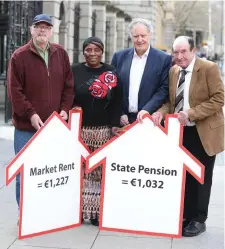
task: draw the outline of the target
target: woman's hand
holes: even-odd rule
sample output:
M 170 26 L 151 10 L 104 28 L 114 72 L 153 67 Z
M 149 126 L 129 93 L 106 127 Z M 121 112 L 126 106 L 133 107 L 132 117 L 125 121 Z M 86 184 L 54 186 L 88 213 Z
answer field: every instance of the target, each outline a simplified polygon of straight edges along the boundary
M 125 126 L 121 128 L 117 127 L 112 127 L 112 134 L 115 136 L 119 136 L 123 134 L 126 130 L 126 129 L 129 125 Z
M 119 136 L 119 128 L 117 127 L 112 127 L 112 129 L 111 130 L 113 135 L 115 136 Z
M 83 109 L 79 106 L 75 106 L 71 109 L 74 110 L 81 110 Z

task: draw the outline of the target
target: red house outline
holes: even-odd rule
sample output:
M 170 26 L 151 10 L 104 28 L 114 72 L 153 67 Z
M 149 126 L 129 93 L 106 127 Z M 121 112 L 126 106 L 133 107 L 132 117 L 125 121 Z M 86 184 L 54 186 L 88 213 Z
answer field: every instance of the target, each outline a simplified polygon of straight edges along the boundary
M 80 226 L 82 217 L 81 218 L 82 202 L 82 171 L 81 169 L 80 182 L 80 216 L 79 223 L 68 226 L 58 228 L 45 231 L 31 234 L 22 236 L 21 231 L 23 218 L 22 217 L 23 204 L 24 178 L 24 164 L 22 164 L 18 170 L 9 178 L 9 170 L 12 165 L 19 159 L 30 145 L 34 142 L 36 138 L 51 121 L 54 117 L 57 117 L 67 129 L 71 130 L 72 120 L 72 114 L 76 114 L 75 113 L 80 115 L 79 121 L 79 125 L 78 140 L 86 151 L 90 154 L 90 152 L 88 148 L 84 143 L 80 136 L 81 132 L 82 115 L 82 111 L 80 110 L 70 110 L 69 115 L 69 120 L 68 125 L 57 112 L 53 112 L 51 116 L 48 118 L 43 127 L 40 128 L 29 141 L 22 149 L 12 160 L 7 166 L 6 169 L 6 186 L 10 184 L 10 183 L 16 176 L 20 171 L 21 177 L 21 185 L 20 206 L 20 219 L 19 230 L 19 234 L 18 238 L 20 239 L 29 238 L 35 236 L 46 234 L 59 231 L 65 230 L 71 228 Z M 82 162 L 85 162 L 85 159 L 81 153 L 81 160 L 80 167 L 82 167 Z
M 105 183 L 105 171 L 107 156 L 105 156 L 97 163 L 90 167 L 90 158 L 94 156 L 116 140 L 120 137 L 115 137 L 111 139 L 102 146 L 95 151 L 86 158 L 86 173 L 89 173 L 101 165 L 103 165 L 102 172 L 102 180 L 101 193 L 100 212 L 100 216 L 99 229 L 102 230 L 120 232 L 140 234 L 147 235 L 160 236 L 167 237 L 180 238 L 182 233 L 183 208 L 184 198 L 184 194 L 186 178 L 186 170 L 202 184 L 204 183 L 204 169 L 205 171 L 204 165 L 199 162 L 182 144 L 183 138 L 183 126 L 180 125 L 179 140 L 179 146 L 194 162 L 198 164 L 201 170 L 201 177 L 198 177 L 184 162 L 183 164 L 182 181 L 181 196 L 180 211 L 179 230 L 178 234 L 171 234 L 159 233 L 139 231 L 122 229 L 112 228 L 102 226 L 103 212 L 104 195 Z M 166 115 L 165 128 L 160 125 L 158 126 L 161 130 L 163 132 L 168 135 L 169 118 L 177 118 L 177 115 L 173 114 Z M 139 123 L 136 121 L 130 125 L 126 129 L 127 132 Z M 151 115 L 145 113 L 144 118 L 148 118 L 152 120 Z

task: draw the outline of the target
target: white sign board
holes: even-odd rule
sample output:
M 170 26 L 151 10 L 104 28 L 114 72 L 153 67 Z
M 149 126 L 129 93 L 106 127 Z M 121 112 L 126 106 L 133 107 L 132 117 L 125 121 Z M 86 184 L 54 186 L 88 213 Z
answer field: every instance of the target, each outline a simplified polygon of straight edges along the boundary
M 204 166 L 188 152 L 182 145 L 182 138 L 183 130 L 177 119 L 174 115 L 169 115 L 166 124 L 166 129 L 154 125 L 149 114 L 144 119 L 143 124 L 133 123 L 125 133 L 118 138 L 113 138 L 104 146 L 87 157 L 87 172 L 89 172 L 103 163 L 103 175 L 101 195 L 101 204 L 100 229 L 104 230 L 128 232 L 142 234 L 148 234 L 173 237 L 180 237 L 182 229 L 183 206 L 185 179 L 186 170 L 190 172 L 199 182 L 203 183 L 204 175 Z
M 81 217 L 81 206 L 82 202 L 81 187 L 81 175 L 82 159 L 86 158 L 89 154 L 88 150 L 79 137 L 80 133 L 81 111 L 70 111 L 70 117 L 69 124 L 65 123 L 57 113 L 53 113 L 42 128 L 38 131 L 21 151 L 15 157 L 9 164 L 6 169 L 6 184 L 8 185 L 20 171 L 21 175 L 21 188 L 19 239 L 65 229 L 80 225 Z

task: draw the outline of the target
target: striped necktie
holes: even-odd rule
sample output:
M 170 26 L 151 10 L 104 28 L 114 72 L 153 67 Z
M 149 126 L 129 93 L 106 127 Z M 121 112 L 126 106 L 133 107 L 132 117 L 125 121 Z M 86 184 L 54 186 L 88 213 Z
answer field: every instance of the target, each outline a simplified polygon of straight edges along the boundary
M 175 109 L 175 113 L 177 113 L 183 110 L 184 98 L 184 88 L 185 76 L 187 73 L 187 71 L 183 70 L 181 70 L 180 73 L 181 74 L 180 77 L 176 92 Z

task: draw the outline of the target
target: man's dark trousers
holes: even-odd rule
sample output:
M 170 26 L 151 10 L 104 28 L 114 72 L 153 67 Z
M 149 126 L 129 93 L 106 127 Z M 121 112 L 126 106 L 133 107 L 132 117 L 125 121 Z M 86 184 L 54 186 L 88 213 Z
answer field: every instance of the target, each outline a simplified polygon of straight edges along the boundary
M 183 140 L 183 144 L 186 149 L 202 163 L 205 167 L 205 171 L 204 184 L 200 184 L 192 175 L 187 172 L 186 177 L 185 195 L 184 206 L 184 213 L 183 217 L 188 220 L 192 220 L 197 221 L 202 223 L 206 221 L 208 214 L 208 208 L 210 197 L 212 183 L 213 171 L 216 156 L 209 156 L 205 151 L 200 140 L 196 127 L 197 126 L 184 126 Z

